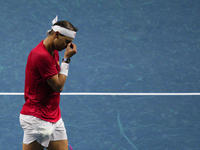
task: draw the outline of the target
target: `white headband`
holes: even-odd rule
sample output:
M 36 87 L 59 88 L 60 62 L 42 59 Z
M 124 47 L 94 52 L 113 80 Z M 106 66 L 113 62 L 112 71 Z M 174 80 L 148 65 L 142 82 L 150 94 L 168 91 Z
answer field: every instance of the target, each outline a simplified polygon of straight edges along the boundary
M 74 39 L 76 34 L 76 32 L 65 28 L 61 27 L 57 25 L 55 25 L 51 27 L 55 32 L 57 31 L 61 32 L 59 33 L 63 35 Z
M 63 27 L 58 26 L 60 25 L 55 25 L 50 28 L 54 29 L 52 30 L 56 32 L 57 31 L 61 34 L 63 35 L 74 39 L 76 34 L 76 32 L 65 28 Z M 55 24 L 58 20 L 58 15 L 52 20 L 52 24 Z

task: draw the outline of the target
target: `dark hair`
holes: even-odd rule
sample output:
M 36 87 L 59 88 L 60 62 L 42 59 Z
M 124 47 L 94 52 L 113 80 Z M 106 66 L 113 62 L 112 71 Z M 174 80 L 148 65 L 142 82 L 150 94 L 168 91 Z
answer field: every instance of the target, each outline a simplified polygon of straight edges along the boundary
M 57 26 L 63 27 L 70 30 L 77 32 L 78 30 L 78 28 L 74 27 L 70 22 L 66 21 L 60 21 L 56 22 L 54 25 L 53 23 L 53 27 L 55 25 L 59 25 Z M 54 33 L 52 29 L 46 34 L 52 35 L 50 34 L 53 33 Z
M 57 25 L 58 25 L 67 29 L 77 32 L 78 30 L 78 28 L 74 27 L 70 22 L 66 21 L 61 21 L 57 22 L 52 26 Z

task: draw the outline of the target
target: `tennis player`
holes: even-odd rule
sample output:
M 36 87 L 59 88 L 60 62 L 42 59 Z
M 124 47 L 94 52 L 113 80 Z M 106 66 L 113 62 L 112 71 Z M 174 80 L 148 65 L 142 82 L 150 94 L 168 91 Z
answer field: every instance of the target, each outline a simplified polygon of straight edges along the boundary
M 25 103 L 20 113 L 20 123 L 24 131 L 23 142 L 22 150 L 44 150 L 45 147 L 48 150 L 68 150 L 68 142 L 66 130 L 62 119 L 59 105 L 60 99 L 60 93 L 64 86 L 68 74 L 70 59 L 73 55 L 77 53 L 76 45 L 72 42 L 75 37 L 77 30 L 70 22 L 66 21 L 59 21 L 57 16 L 52 22 L 53 25 L 50 30 L 47 31 L 48 35 L 45 39 L 38 44 L 34 49 L 32 49 L 28 57 L 25 73 Z M 59 65 L 59 56 L 58 51 L 62 51 L 62 50 L 66 49 L 62 61 L 61 65 Z

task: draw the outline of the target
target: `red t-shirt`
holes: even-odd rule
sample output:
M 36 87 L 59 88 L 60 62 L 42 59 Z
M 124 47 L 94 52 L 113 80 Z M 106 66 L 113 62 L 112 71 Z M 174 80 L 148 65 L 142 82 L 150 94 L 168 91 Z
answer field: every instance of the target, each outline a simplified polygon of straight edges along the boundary
M 46 49 L 43 43 L 43 41 L 41 41 L 30 53 L 28 57 L 25 73 L 25 90 L 24 94 L 25 99 L 25 103 L 20 113 L 26 115 L 31 115 L 39 118 L 46 121 L 52 122 L 56 122 L 61 118 L 61 114 L 59 105 L 60 101 L 60 93 L 55 92 L 49 85 L 46 81 L 48 79 L 59 73 L 60 69 L 59 62 L 59 56 L 58 51 L 54 50 L 54 57 L 50 55 L 50 54 Z

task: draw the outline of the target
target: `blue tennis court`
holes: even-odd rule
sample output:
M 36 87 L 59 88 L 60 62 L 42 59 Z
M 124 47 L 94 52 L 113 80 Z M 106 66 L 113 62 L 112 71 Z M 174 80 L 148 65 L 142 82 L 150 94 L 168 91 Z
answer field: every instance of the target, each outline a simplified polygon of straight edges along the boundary
M 72 57 L 69 69 L 69 76 L 66 81 L 63 93 L 200 93 L 200 60 L 200 35 L 200 18 L 199 1 L 179 0 L 114 0 L 110 1 L 102 0 L 77 0 L 73 1 L 57 0 L 38 0 L 30 1 L 26 0 L 4 1 L 0 0 L 1 4 L 0 14 L 1 30 L 0 42 L 1 46 L 0 55 L 0 93 L 24 93 L 25 66 L 29 52 L 42 40 L 46 37 L 46 31 L 51 28 L 51 22 L 57 14 L 59 20 L 68 20 L 79 29 L 74 42 L 77 46 L 78 53 Z M 198 150 L 200 146 L 199 140 L 200 136 L 200 103 L 198 95 L 172 95 L 139 95 L 91 95 L 62 95 L 60 104 L 62 116 L 66 126 L 69 142 L 74 150 L 82 149 L 87 150 L 105 149 L 112 150 Z M 0 130 L 0 149 L 7 149 L 20 150 L 22 146 L 23 131 L 19 123 L 19 114 L 24 102 L 24 95 L 0 95 L 0 111 L 1 115 Z M 63 56 L 65 52 L 60 52 L 60 60 Z

